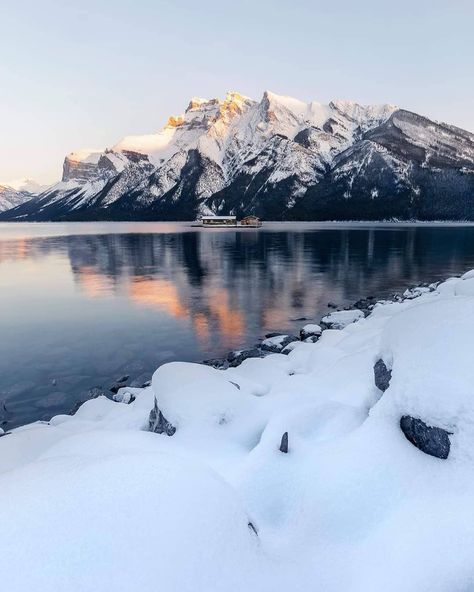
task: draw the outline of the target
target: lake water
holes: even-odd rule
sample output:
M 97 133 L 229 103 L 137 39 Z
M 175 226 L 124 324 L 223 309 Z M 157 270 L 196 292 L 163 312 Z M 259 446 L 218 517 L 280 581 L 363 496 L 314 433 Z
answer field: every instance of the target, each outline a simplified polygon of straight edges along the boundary
M 385 297 L 419 282 L 431 282 L 474 268 L 474 227 L 458 225 L 397 225 L 309 223 L 266 223 L 261 230 L 199 229 L 184 223 L 49 223 L 41 224 L 0 224 L 0 425 L 7 428 L 70 410 L 94 386 L 106 388 L 125 373 L 137 384 L 145 382 L 160 364 L 174 360 L 198 361 L 223 355 L 230 350 L 254 345 L 264 333 L 277 330 L 295 332 L 305 323 L 300 317 L 317 320 L 327 311 L 330 300 L 342 306 L 366 296 Z

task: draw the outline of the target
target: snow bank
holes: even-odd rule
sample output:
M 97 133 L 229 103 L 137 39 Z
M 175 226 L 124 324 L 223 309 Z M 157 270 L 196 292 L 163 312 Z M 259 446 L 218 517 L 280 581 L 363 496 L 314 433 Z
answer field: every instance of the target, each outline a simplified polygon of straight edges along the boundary
M 426 289 L 410 290 L 400 302 L 377 302 L 367 318 L 362 311 L 342 311 L 325 316 L 322 335 L 315 324 L 303 328 L 318 338 L 316 343 L 292 341 L 286 352 L 250 359 L 222 371 L 204 365 L 173 362 L 156 370 L 150 387 L 121 390 L 116 402 L 102 397 L 85 402 L 74 416 L 57 416 L 48 423 L 34 423 L 0 436 L 0 506 L 3 510 L 0 538 L 0 574 L 11 592 L 63 590 L 100 592 L 112 590 L 231 591 L 309 590 L 325 592 L 459 591 L 470 589 L 474 581 L 474 525 L 472 507 L 474 488 L 474 366 L 471 361 L 474 342 L 474 271 Z M 420 440 L 401 430 L 402 417 L 445 434 L 450 446 L 446 459 L 424 452 Z M 146 431 L 155 399 L 161 413 L 177 430 L 172 436 Z M 384 374 L 384 392 L 375 386 L 374 365 Z M 284 343 L 281 337 L 270 337 L 270 346 Z M 288 434 L 288 447 L 280 451 L 283 434 Z

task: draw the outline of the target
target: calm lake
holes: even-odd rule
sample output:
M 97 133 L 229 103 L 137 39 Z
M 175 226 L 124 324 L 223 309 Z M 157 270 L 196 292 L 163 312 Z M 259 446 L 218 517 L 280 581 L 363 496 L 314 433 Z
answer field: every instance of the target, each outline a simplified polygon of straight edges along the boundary
M 365 296 L 385 297 L 419 282 L 432 282 L 474 268 L 474 226 L 452 225 L 395 225 L 312 223 L 267 223 L 259 230 L 203 229 L 190 227 L 187 223 L 50 223 L 41 224 L 0 224 L 0 425 L 6 428 L 69 411 L 81 398 L 86 398 L 89 388 L 100 386 L 107 390 L 120 376 L 129 374 L 134 384 L 144 383 L 159 365 L 172 360 L 196 361 L 221 356 L 232 349 L 251 346 L 268 331 L 298 332 L 305 323 L 300 317 L 318 321 L 328 310 L 328 301 L 343 306 Z

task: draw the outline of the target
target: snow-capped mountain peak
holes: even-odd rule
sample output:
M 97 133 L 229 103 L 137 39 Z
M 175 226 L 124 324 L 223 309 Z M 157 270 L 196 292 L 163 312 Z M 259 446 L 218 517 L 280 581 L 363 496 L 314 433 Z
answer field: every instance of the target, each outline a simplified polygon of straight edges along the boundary
M 39 183 L 34 180 L 26 178 L 22 178 L 4 182 L 0 182 L 0 187 L 12 189 L 21 192 L 25 192 L 33 194 L 37 194 L 46 189 L 47 185 L 43 185 Z
M 107 218 L 192 219 L 201 212 L 240 214 L 254 213 L 269 218 L 330 218 L 386 216 L 428 216 L 433 203 L 444 218 L 474 216 L 474 206 L 469 198 L 474 192 L 474 136 L 453 126 L 439 124 L 390 104 L 362 105 L 354 101 L 337 99 L 325 104 L 316 101 L 306 102 L 266 90 L 258 102 L 235 91 L 228 92 L 223 99 L 192 97 L 184 111 L 170 117 L 157 133 L 126 136 L 110 148 L 103 150 L 80 150 L 65 157 L 62 181 L 41 194 L 40 198 L 26 208 L 16 207 L 11 216 L 29 216 L 33 219 L 100 217 Z
M 24 178 L 4 182 L 0 182 L 0 212 L 6 211 L 24 203 L 47 188 L 47 186 L 42 185 L 33 180 Z

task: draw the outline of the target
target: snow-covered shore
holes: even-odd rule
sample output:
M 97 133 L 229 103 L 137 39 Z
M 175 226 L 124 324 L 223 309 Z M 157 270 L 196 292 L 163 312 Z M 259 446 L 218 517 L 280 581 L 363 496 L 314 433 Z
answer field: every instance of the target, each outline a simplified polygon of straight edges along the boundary
M 294 340 L 287 355 L 276 353 L 244 360 L 240 365 L 222 370 L 200 364 L 174 362 L 158 368 L 149 388 L 120 390 L 122 403 L 101 397 L 85 402 L 74 416 L 58 415 L 48 423 L 33 423 L 0 437 L 0 573 L 10 592 L 65 590 L 69 592 L 136 591 L 251 591 L 392 592 L 460 592 L 474 587 L 474 347 L 474 275 L 473 271 L 432 288 L 407 292 L 402 302 L 377 302 L 368 317 L 351 310 L 322 319 L 325 329 L 315 343 Z M 319 329 L 314 325 L 306 330 L 317 338 Z

